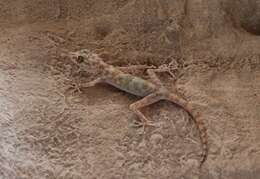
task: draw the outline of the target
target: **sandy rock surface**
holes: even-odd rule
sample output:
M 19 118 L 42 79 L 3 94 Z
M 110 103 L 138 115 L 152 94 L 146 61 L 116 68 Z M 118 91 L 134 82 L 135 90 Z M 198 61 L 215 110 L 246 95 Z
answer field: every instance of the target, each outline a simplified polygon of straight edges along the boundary
M 0 101 L 0 179 L 17 179 L 40 178 L 53 179 L 185 179 L 253 179 L 260 178 L 260 24 L 260 0 L 189 0 L 185 1 L 179 0 L 86 0 L 65 1 L 57 0 L 37 0 L 5 1 L 1 0 L 0 5 Z M 165 74 L 159 75 L 170 90 L 176 91 L 194 104 L 204 117 L 209 137 L 209 157 L 200 171 L 198 167 L 201 149 L 198 132 L 194 123 L 187 113 L 176 105 L 163 101 L 143 109 L 144 113 L 160 125 L 155 128 L 147 128 L 146 133 L 142 135 L 142 130 L 132 126 L 136 118 L 128 105 L 139 99 L 106 85 L 98 86 L 73 93 L 70 87 L 74 84 L 80 84 L 93 78 L 90 73 L 76 73 L 77 69 L 66 56 L 66 52 L 84 48 L 88 48 L 101 55 L 107 63 L 117 66 L 127 66 L 133 64 L 142 64 L 159 66 L 173 61 L 172 71 L 175 73 L 176 80 Z M 146 74 L 142 71 L 136 74 L 145 78 Z

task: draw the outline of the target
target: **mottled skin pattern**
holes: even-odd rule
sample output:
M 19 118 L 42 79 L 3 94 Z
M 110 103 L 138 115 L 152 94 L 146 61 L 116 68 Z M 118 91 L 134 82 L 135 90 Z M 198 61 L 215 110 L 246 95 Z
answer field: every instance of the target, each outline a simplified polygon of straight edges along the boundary
M 160 100 L 167 100 L 172 102 L 178 105 L 187 111 L 194 119 L 200 133 L 200 138 L 202 143 L 203 151 L 200 166 L 203 164 L 207 157 L 208 150 L 207 139 L 207 135 L 206 128 L 204 124 L 203 120 L 199 113 L 194 112 L 191 104 L 179 96 L 169 92 L 162 84 L 158 77 L 156 76 L 156 72 L 166 71 L 165 70 L 157 69 L 148 69 L 147 71 L 150 77 L 152 82 L 143 79 L 130 74 L 125 73 L 118 68 L 116 68 L 111 65 L 107 64 L 96 54 L 86 49 L 84 49 L 79 51 L 70 53 L 74 63 L 78 65 L 82 70 L 92 69 L 100 71 L 100 76 L 94 80 L 83 85 L 83 87 L 90 87 L 94 86 L 99 83 L 106 83 L 111 85 L 126 92 L 130 93 L 137 96 L 143 97 L 142 99 L 130 105 L 130 109 L 139 117 L 143 125 L 141 126 L 154 125 L 148 118 L 144 116 L 140 110 L 142 108 L 157 102 Z

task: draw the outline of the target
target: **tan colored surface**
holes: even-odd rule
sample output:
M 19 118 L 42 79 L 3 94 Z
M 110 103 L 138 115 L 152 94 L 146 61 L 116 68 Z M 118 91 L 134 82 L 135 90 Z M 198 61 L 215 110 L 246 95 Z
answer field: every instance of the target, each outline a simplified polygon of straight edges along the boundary
M 260 36 L 256 35 L 259 29 L 258 25 L 254 23 L 259 16 L 248 13 L 252 7 L 257 8 L 244 1 L 242 11 L 239 3 L 234 5 L 228 1 L 189 0 L 186 5 L 180 0 L 125 0 L 112 1 L 108 0 L 86 1 L 82 0 L 70 1 L 37 0 L 5 1 L 1 0 L 0 8 L 0 92 L 0 178 L 42 178 L 133 179 L 175 179 L 183 178 L 187 179 L 202 178 L 216 179 L 227 178 L 260 178 Z M 91 79 L 90 74 L 73 75 L 76 69 L 62 53 L 62 49 L 74 50 L 88 48 L 99 53 L 107 52 L 103 55 L 108 63 L 123 66 L 134 64 L 162 65 L 176 58 L 176 85 L 179 92 L 195 104 L 205 117 L 205 122 L 208 128 L 210 149 L 209 156 L 199 176 L 198 163 L 200 150 L 200 143 L 195 125 L 183 110 L 167 102 L 161 102 L 144 110 L 152 119 L 161 123 L 161 128 L 150 128 L 145 135 L 140 134 L 140 130 L 130 126 L 136 118 L 128 107 L 136 98 L 106 85 L 84 90 L 80 93 L 73 94 L 66 90 L 70 84 Z M 167 76 L 161 76 L 172 90 L 175 82 Z

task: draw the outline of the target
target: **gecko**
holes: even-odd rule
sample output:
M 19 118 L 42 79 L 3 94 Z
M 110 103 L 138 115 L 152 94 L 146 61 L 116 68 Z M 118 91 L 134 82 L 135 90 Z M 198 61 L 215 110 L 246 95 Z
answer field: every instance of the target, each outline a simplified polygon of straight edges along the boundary
M 141 126 L 155 126 L 153 122 L 141 112 L 141 108 L 148 106 L 161 100 L 167 100 L 183 108 L 194 120 L 199 132 L 202 146 L 202 151 L 200 163 L 200 168 L 207 158 L 208 152 L 207 130 L 202 117 L 200 113 L 194 111 L 192 104 L 178 95 L 170 92 L 162 83 L 156 73 L 161 72 L 167 71 L 167 69 L 163 69 L 157 68 L 147 69 L 147 73 L 150 77 L 151 81 L 146 80 L 137 76 L 127 73 L 120 69 L 120 67 L 115 67 L 107 63 L 97 54 L 93 52 L 88 49 L 83 49 L 73 52 L 69 52 L 69 56 L 73 63 L 77 65 L 80 69 L 87 70 L 91 70 L 98 71 L 99 73 L 98 77 L 91 81 L 83 84 L 80 86 L 87 88 L 92 87 L 100 83 L 105 83 L 113 86 L 123 91 L 139 97 L 141 97 L 141 99 L 131 104 L 130 104 L 129 108 L 135 113 L 140 120 Z

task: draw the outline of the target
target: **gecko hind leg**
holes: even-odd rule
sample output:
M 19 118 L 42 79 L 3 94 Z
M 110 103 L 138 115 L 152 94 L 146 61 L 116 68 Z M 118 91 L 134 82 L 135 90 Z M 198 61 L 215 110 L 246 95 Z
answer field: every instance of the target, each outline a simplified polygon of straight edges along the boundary
M 138 116 L 141 121 L 139 122 L 141 123 L 136 126 L 142 126 L 143 128 L 143 132 L 145 131 L 145 127 L 148 126 L 153 126 L 157 127 L 156 123 L 153 122 L 144 115 L 140 110 L 142 108 L 148 106 L 161 100 L 162 98 L 163 100 L 162 96 L 161 96 L 156 93 L 153 93 L 136 102 L 131 104 L 130 107 L 131 110 Z

